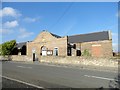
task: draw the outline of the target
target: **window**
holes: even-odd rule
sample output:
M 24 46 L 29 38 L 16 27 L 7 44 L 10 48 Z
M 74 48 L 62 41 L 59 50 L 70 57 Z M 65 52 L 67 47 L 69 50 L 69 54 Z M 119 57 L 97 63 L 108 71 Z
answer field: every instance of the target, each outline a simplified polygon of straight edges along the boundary
M 58 48 L 54 48 L 53 54 L 54 56 L 58 56 Z
M 46 56 L 47 54 L 47 48 L 44 46 L 41 47 L 42 56 Z

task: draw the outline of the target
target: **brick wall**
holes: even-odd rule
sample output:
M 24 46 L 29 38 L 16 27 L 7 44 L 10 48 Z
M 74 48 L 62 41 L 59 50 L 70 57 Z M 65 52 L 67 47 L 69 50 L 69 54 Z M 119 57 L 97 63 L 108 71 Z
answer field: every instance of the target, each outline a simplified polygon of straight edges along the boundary
M 90 53 L 94 58 L 95 56 L 100 57 L 112 57 L 113 56 L 112 49 L 112 40 L 105 40 L 101 41 L 87 42 L 81 43 L 81 51 L 82 53 L 85 49 L 89 50 Z

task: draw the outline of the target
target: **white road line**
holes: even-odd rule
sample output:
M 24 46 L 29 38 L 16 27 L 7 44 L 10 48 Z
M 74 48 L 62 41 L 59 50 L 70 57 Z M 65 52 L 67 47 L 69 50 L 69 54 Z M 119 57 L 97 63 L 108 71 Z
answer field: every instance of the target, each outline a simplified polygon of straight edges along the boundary
M 40 64 L 29 63 L 19 63 L 21 64 L 26 64 L 39 65 L 43 65 L 56 67 L 60 67 L 69 68 L 74 68 L 69 66 L 64 66 L 54 65 L 44 64 L 38 63 Z M 81 68 L 76 68 L 79 69 L 92 70 L 97 71 L 110 72 L 114 73 L 118 73 L 117 69 L 116 71 L 106 70 L 99 70 L 92 68 L 94 69 L 83 68 L 79 67 Z M 10 62 L 13 63 L 18 63 L 20 62 Z
M 102 77 L 94 76 L 89 75 L 85 75 L 83 76 L 95 78 L 99 79 L 110 80 L 114 81 L 115 79 Z M 116 81 L 117 81 L 117 80 L 116 79 Z
M 21 66 L 16 66 L 22 68 L 27 68 L 31 69 L 33 67 L 29 67 Z
M 89 70 L 100 71 L 103 72 L 101 71 L 106 72 L 119 73 L 116 71 L 104 70 L 91 69 L 85 68 L 80 68 L 82 67 L 76 69 L 82 69 Z M 43 64 L 47 66 L 59 67 L 70 68 L 75 68 L 73 67 L 67 66 L 63 66 L 53 65 Z
M 94 70 L 94 71 L 101 71 L 102 72 L 103 71 L 103 72 L 112 72 L 112 73 L 118 73 L 118 71 L 111 71 L 111 70 L 97 70 L 97 69 L 88 69 L 88 68 L 82 68 L 82 69 L 85 69 L 85 70 Z M 81 68 L 80 68 L 81 69 Z
M 15 79 L 5 76 L 0 75 L 0 77 L 1 77 L 14 81 L 28 85 L 33 87 L 38 88 L 45 89 L 43 87 L 39 86 L 29 83 L 19 80 Z

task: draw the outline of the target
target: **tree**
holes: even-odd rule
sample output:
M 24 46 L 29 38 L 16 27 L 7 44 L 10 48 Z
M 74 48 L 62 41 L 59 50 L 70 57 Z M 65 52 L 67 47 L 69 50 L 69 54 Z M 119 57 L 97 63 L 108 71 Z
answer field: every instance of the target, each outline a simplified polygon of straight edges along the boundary
M 14 48 L 16 44 L 16 40 L 10 40 L 12 41 L 8 41 L 2 44 L 2 50 L 1 55 L 5 56 L 6 55 L 11 55 Z
M 0 44 L 0 56 L 2 52 L 2 44 Z

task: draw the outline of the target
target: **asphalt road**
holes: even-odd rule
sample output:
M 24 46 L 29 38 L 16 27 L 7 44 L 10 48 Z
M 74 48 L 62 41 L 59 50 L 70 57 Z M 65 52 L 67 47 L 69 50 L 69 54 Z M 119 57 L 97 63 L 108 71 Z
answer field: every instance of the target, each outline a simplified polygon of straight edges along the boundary
M 3 78 L 2 79 L 2 87 L 5 88 L 26 88 L 24 89 L 29 88 L 37 90 L 37 88 L 26 84 L 14 81 L 9 79 Z M 43 90 L 42 88 L 41 90 Z
M 4 78 L 2 82 L 3 82 L 3 88 L 11 86 L 9 87 L 13 86 L 11 87 L 16 87 L 15 83 L 16 84 L 19 85 L 19 83 L 21 83 L 19 87 L 23 88 L 27 87 L 27 88 L 31 87 L 38 88 L 73 88 L 109 88 L 110 81 L 114 81 L 115 77 L 119 74 L 116 72 L 117 73 L 110 71 L 108 72 L 104 71 L 83 69 L 74 68 L 60 67 L 48 65 L 40 64 L 27 64 L 21 63 L 7 62 L 3 62 L 2 65 L 2 74 L 3 78 Z M 6 83 L 8 82 L 12 82 L 11 85 Z

